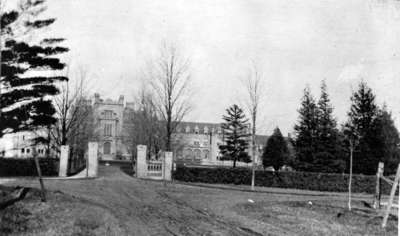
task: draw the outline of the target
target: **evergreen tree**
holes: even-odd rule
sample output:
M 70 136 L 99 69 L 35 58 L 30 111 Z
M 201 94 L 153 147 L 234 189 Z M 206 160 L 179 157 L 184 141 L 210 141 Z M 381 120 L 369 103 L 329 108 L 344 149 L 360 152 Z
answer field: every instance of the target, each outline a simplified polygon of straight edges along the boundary
M 358 91 L 354 92 L 351 98 L 352 104 L 349 112 L 348 113 L 349 120 L 345 125 L 345 132 L 348 140 L 353 140 L 355 149 L 353 162 L 354 162 L 353 168 L 355 173 L 374 174 L 375 172 L 380 158 L 374 152 L 374 148 L 378 145 L 376 142 L 377 130 L 375 120 L 378 114 L 378 108 L 375 102 L 375 96 L 372 91 L 372 89 L 368 87 L 366 83 L 362 81 L 359 85 Z
M 311 170 L 314 160 L 314 156 L 316 152 L 317 143 L 318 113 L 317 106 L 314 99 L 311 94 L 309 87 L 304 88 L 304 93 L 301 104 L 301 108 L 298 110 L 299 114 L 299 120 L 294 128 L 296 135 L 294 142 L 294 146 L 296 151 L 296 169 L 307 170 Z
M 54 23 L 55 19 L 36 19 L 45 9 L 45 0 L 21 0 L 17 10 L 11 10 L 0 15 L 1 25 L 1 39 L 0 43 L 1 53 L 0 99 L 0 138 L 7 133 L 22 131 L 30 131 L 42 127 L 47 127 L 57 121 L 54 117 L 55 110 L 50 97 L 55 95 L 59 92 L 54 83 L 58 81 L 67 80 L 67 78 L 62 76 L 54 76 L 54 71 L 62 70 L 65 66 L 56 55 L 69 51 L 64 47 L 56 46 L 64 39 L 52 38 L 44 38 L 38 43 L 27 42 L 25 35 L 33 35 L 36 31 L 46 27 Z
M 222 160 L 233 160 L 233 167 L 236 167 L 236 161 L 250 162 L 250 158 L 245 150 L 246 150 L 248 146 L 249 136 L 247 121 L 248 122 L 242 109 L 235 104 L 226 110 L 227 114 L 222 117 L 226 121 L 222 125 L 224 136 L 224 144 L 219 147 L 222 154 Z
M 338 133 L 336 120 L 333 116 L 333 108 L 330 102 L 329 96 L 327 92 L 326 84 L 323 80 L 321 87 L 321 94 L 320 98 L 318 102 L 318 108 L 317 115 L 318 113 L 317 135 L 318 139 L 317 152 L 323 152 L 325 151 L 335 155 L 335 145 L 337 138 Z
M 400 157 L 399 148 L 400 139 L 398 131 L 394 124 L 391 113 L 387 109 L 386 104 L 379 111 L 374 123 L 374 132 L 377 136 L 370 137 L 375 145 L 372 147 L 374 155 L 379 161 L 383 161 L 385 165 L 385 173 L 390 174 L 394 174 L 400 161 Z
M 264 148 L 262 157 L 263 163 L 264 168 L 271 166 L 273 166 L 275 170 L 277 170 L 284 165 L 287 164 L 289 153 L 286 141 L 283 136 L 279 128 L 277 127 L 274 131 L 272 135 L 268 140 Z
M 337 123 L 333 115 L 333 108 L 330 101 L 325 81 L 322 81 L 321 90 L 321 95 L 317 107 L 318 108 L 317 113 L 317 141 L 316 152 L 314 158 L 314 171 L 325 172 L 343 172 L 345 165 L 343 159 L 344 154 L 342 146 L 342 141 L 339 136 L 339 132 L 337 128 Z

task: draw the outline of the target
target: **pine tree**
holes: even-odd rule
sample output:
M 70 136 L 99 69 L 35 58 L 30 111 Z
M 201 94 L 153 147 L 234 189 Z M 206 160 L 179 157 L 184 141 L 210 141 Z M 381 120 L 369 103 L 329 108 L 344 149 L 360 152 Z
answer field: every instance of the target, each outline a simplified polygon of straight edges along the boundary
M 219 147 L 222 154 L 222 160 L 233 160 L 233 167 L 236 167 L 236 161 L 250 162 L 250 158 L 245 150 L 248 148 L 249 135 L 247 122 L 248 122 L 242 109 L 235 104 L 226 110 L 228 115 L 224 115 L 223 118 L 226 121 L 222 125 L 224 136 L 224 144 Z
M 334 154 L 335 152 L 335 145 L 337 138 L 338 133 L 336 120 L 333 116 L 333 108 L 330 102 L 329 96 L 327 92 L 327 89 L 325 81 L 323 81 L 321 87 L 321 94 L 320 98 L 318 102 L 318 120 L 317 129 L 318 143 L 317 152 L 321 152 L 325 151 Z
M 61 71 L 65 66 L 56 56 L 61 53 L 65 53 L 69 49 L 56 45 L 64 40 L 57 38 L 44 38 L 38 43 L 28 42 L 25 36 L 32 35 L 37 31 L 54 23 L 55 19 L 36 19 L 45 9 L 45 0 L 21 0 L 19 6 L 18 10 L 11 10 L 0 15 L 1 21 L 1 43 L 0 41 L 1 53 L 0 102 L 0 139 L 4 134 L 22 131 L 31 131 L 43 127 L 47 127 L 57 121 L 54 117 L 55 110 L 50 97 L 55 95 L 59 92 L 54 83 L 58 81 L 67 80 L 67 78 L 62 76 L 54 76 L 54 71 Z
M 294 144 L 296 152 L 297 166 L 295 168 L 305 170 L 312 170 L 314 160 L 314 156 L 316 152 L 317 142 L 317 133 L 318 115 L 317 106 L 314 99 L 311 94 L 309 87 L 304 88 L 304 93 L 301 104 L 301 108 L 298 110 L 299 114 L 299 119 L 298 124 L 296 124 L 294 128 L 296 135 Z
M 375 96 L 372 91 L 372 89 L 368 87 L 366 83 L 362 81 L 359 85 L 358 91 L 354 92 L 351 98 L 352 104 L 349 112 L 348 113 L 349 120 L 345 125 L 345 129 L 344 131 L 348 140 L 353 140 L 355 149 L 354 156 L 354 173 L 373 174 L 375 173 L 380 158 L 376 156 L 373 151 L 377 143 L 376 143 L 377 130 L 375 127 L 375 120 L 378 114 L 378 108 L 375 102 Z
M 279 128 L 277 127 L 274 131 L 272 135 L 268 140 L 264 148 L 262 157 L 263 161 L 263 164 L 264 168 L 271 166 L 273 166 L 275 170 L 277 170 L 288 162 L 289 152 L 286 141 L 283 136 Z
M 342 140 L 340 139 L 339 132 L 337 128 L 337 123 L 333 115 L 333 106 L 331 105 L 325 81 L 322 81 L 321 90 L 321 94 L 317 106 L 317 143 L 314 164 L 314 171 L 325 172 L 343 172 L 345 165 L 343 158 L 344 154 L 342 146 Z
M 374 133 L 377 135 L 371 138 L 374 145 L 372 149 L 375 157 L 381 161 L 383 161 L 385 165 L 385 173 L 390 174 L 394 174 L 398 165 L 400 161 L 400 154 L 398 146 L 400 143 L 400 139 L 398 131 L 395 125 L 391 114 L 387 109 L 386 104 L 379 111 L 374 123 Z

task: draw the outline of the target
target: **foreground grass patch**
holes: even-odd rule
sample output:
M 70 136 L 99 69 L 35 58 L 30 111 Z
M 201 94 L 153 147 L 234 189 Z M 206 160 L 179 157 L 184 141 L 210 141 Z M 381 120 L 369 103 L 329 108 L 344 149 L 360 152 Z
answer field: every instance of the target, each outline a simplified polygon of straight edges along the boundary
M 52 192 L 48 193 L 48 202 L 41 202 L 39 192 L 33 189 L 27 195 L 25 199 L 14 204 L 0 211 L 0 235 L 90 235 L 127 235 L 120 226 L 117 219 L 106 209 L 100 206 L 90 204 L 89 202 L 66 195 L 60 192 Z
M 382 217 L 378 216 L 374 210 L 363 207 L 362 202 L 355 202 L 353 211 L 347 211 L 345 201 L 319 201 L 313 202 L 309 201 L 286 201 L 284 202 L 266 202 L 246 203 L 235 205 L 235 211 L 239 214 L 248 217 L 261 223 L 269 225 L 269 231 L 263 232 L 263 234 L 281 235 L 284 234 L 290 235 L 294 234 L 299 235 L 397 235 L 397 217 L 391 217 L 386 229 L 381 229 Z

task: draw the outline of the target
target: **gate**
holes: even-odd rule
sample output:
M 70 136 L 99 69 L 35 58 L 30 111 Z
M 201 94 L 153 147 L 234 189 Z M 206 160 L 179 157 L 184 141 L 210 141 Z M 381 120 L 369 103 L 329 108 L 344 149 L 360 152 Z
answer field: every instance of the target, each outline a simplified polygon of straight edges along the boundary
M 147 147 L 144 145 L 137 145 L 137 154 L 136 169 L 135 173 L 138 178 L 142 178 L 160 180 L 171 180 L 172 162 L 172 152 L 164 152 L 162 156 L 160 161 L 148 160 L 147 161 L 146 156 Z
M 163 162 L 161 161 L 148 161 L 147 164 L 147 176 L 151 178 L 158 178 L 162 179 L 163 175 Z
M 86 168 L 86 164 L 87 154 L 84 150 L 72 149 L 69 154 L 67 172 L 67 176 L 70 176 L 80 172 L 81 171 Z

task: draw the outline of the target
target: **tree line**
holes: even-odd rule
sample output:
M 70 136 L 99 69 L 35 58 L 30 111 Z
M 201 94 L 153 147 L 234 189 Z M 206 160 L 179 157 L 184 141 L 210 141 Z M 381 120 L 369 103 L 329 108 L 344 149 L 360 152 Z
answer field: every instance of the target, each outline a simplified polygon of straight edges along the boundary
M 48 136 L 38 138 L 35 142 L 47 144 L 49 148 L 58 149 L 60 145 L 70 144 L 78 146 L 95 137 L 93 110 L 86 102 L 88 97 L 85 87 L 87 72 L 83 70 L 75 77 L 77 86 L 73 87 L 68 83 L 70 75 L 67 64 L 58 59 L 60 55 L 70 50 L 62 45 L 64 38 L 52 37 L 41 38 L 41 31 L 55 22 L 55 18 L 39 18 L 46 9 L 45 0 L 19 0 L 16 8 L 5 10 L 4 5 L 6 1 L 0 0 L 0 129 L 0 138 L 9 133 L 24 131 L 48 130 Z M 351 106 L 345 124 L 338 125 L 335 118 L 325 82 L 322 81 L 320 97 L 316 100 L 307 86 L 304 90 L 299 111 L 299 118 L 294 127 L 295 136 L 291 139 L 283 137 L 278 127 L 264 146 L 262 157 L 264 166 L 273 166 L 276 170 L 288 164 L 297 170 L 340 173 L 348 171 L 349 144 L 354 143 L 354 173 L 373 174 L 379 161 L 384 161 L 386 173 L 392 173 L 399 160 L 399 135 L 394 123 L 391 113 L 385 105 L 377 105 L 372 89 L 363 81 L 359 83 L 358 90 L 351 95 Z M 178 124 L 191 111 L 190 96 L 190 60 L 183 55 L 173 46 L 164 43 L 158 56 L 153 59 L 144 70 L 143 79 L 145 86 L 138 91 L 136 97 L 137 108 L 126 116 L 126 123 L 131 125 L 125 131 L 124 142 L 129 144 L 132 148 L 139 144 L 147 144 L 152 153 L 156 153 L 161 149 L 174 151 L 174 147 L 179 145 L 173 135 Z M 253 66 L 249 73 L 245 86 L 248 92 L 248 105 L 251 122 L 250 127 L 242 109 L 235 105 L 229 108 L 222 127 L 226 136 L 225 143 L 220 149 L 224 159 L 231 159 L 235 161 L 250 161 L 250 156 L 254 159 L 256 122 L 261 93 L 262 76 L 257 67 Z M 251 156 L 245 150 L 249 149 L 250 129 L 251 131 Z
M 318 101 L 313 97 L 309 87 L 305 87 L 300 107 L 298 111 L 299 117 L 294 127 L 295 135 L 293 139 L 285 140 L 277 127 L 264 148 L 263 161 L 264 166 L 272 166 L 276 169 L 286 165 L 293 166 L 296 170 L 318 172 L 333 172 L 340 173 L 347 172 L 349 167 L 350 145 L 353 144 L 354 150 L 354 157 L 353 172 L 363 174 L 375 174 L 379 162 L 385 162 L 385 172 L 389 174 L 394 173 L 400 160 L 399 145 L 400 138 L 391 113 L 385 104 L 381 106 L 377 104 L 375 95 L 366 82 L 362 81 L 358 84 L 358 90 L 354 91 L 350 99 L 351 103 L 350 109 L 347 114 L 347 121 L 338 127 L 337 121 L 333 114 L 333 107 L 330 100 L 324 80 L 321 86 L 321 93 Z M 294 157 L 289 156 L 288 144 L 294 148 Z

